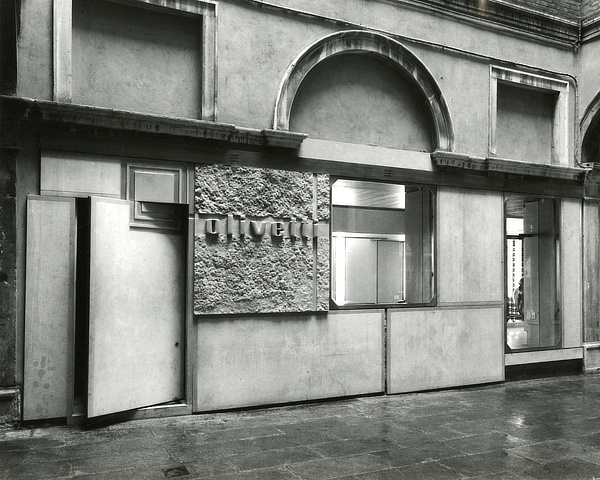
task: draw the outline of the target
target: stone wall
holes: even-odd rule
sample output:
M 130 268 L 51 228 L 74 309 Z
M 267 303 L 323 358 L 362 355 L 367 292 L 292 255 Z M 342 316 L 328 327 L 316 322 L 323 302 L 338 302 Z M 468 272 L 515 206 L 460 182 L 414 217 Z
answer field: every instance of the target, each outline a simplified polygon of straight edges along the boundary
M 14 423 L 19 415 L 18 403 L 19 397 L 17 389 L 13 388 L 16 382 L 16 222 L 16 191 L 15 158 L 8 150 L 0 154 L 0 368 L 0 426 Z
M 220 166 L 196 166 L 195 189 L 196 232 L 194 267 L 194 310 L 196 314 L 224 314 L 323 311 L 328 309 L 329 289 L 329 244 L 328 231 L 329 209 L 329 182 L 327 177 L 304 173 L 242 167 Z

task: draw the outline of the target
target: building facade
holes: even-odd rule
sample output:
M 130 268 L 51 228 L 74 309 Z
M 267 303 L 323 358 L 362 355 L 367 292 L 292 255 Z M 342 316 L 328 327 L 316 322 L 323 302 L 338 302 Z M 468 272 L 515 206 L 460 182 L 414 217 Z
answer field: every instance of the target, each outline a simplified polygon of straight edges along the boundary
M 393 394 L 504 381 L 508 374 L 536 367 L 573 367 L 588 374 L 600 370 L 600 175 L 594 167 L 600 156 L 600 5 L 597 1 L 383 0 L 328 2 L 305 0 L 43 0 L 2 3 L 0 221 L 0 414 L 5 424 L 62 418 L 75 423 L 127 411 L 133 417 L 183 414 L 370 394 Z

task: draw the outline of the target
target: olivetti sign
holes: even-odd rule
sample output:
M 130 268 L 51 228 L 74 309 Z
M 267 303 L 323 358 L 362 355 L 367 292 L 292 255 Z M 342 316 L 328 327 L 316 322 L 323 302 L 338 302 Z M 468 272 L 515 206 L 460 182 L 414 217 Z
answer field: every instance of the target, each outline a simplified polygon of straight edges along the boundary
M 234 215 L 230 214 L 226 216 L 218 218 L 212 217 L 207 218 L 203 215 L 198 217 L 197 222 L 197 232 L 203 231 L 208 236 L 217 237 L 221 235 L 228 236 L 235 236 L 253 238 L 261 238 L 267 235 L 273 238 L 278 239 L 288 238 L 292 240 L 299 239 L 303 239 L 318 238 L 319 229 L 318 220 L 311 220 L 292 218 L 287 219 L 259 218 L 258 217 L 248 218 L 244 215 Z

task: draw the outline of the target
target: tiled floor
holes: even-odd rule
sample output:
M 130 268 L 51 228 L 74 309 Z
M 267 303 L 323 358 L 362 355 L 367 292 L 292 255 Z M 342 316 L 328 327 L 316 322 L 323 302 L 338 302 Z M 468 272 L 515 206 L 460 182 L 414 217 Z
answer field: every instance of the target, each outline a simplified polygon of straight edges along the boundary
M 93 430 L 63 427 L 51 427 L 0 432 L 0 479 L 45 478 L 117 479 L 206 478 L 259 480 L 282 479 L 446 479 L 469 478 L 502 479 L 600 479 L 600 374 L 532 380 L 472 388 L 404 395 L 372 397 L 296 406 L 171 418 L 133 421 Z

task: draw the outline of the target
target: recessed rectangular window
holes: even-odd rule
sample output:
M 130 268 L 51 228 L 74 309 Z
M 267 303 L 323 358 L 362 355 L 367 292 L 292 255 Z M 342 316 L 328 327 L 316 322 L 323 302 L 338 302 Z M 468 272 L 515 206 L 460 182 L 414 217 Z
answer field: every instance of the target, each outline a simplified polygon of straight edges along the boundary
M 433 299 L 433 190 L 426 186 L 394 184 L 338 179 L 332 183 L 332 300 L 337 305 L 427 304 Z
M 508 351 L 544 348 L 559 348 L 561 344 L 561 320 L 559 309 L 557 292 L 559 237 L 558 204 L 554 198 L 515 194 L 507 195 L 505 203 L 507 288 L 506 342 Z
M 497 91 L 497 117 L 496 136 L 497 148 L 496 153 L 498 157 L 538 163 L 551 163 L 553 152 L 553 125 L 557 94 L 553 92 L 526 88 L 498 82 Z
M 564 80 L 493 66 L 490 71 L 490 113 L 489 136 L 489 155 L 506 159 L 545 164 L 568 165 L 571 152 L 572 134 L 569 128 L 569 83 Z
M 53 4 L 54 15 L 53 36 L 54 65 L 53 80 L 55 101 L 152 114 L 215 121 L 216 103 L 216 3 L 208 0 L 181 1 L 173 0 L 55 0 Z
M 200 108 L 201 76 L 201 24 L 200 19 L 155 10 L 106 1 L 94 0 L 73 0 L 73 99 L 75 103 L 148 113 L 193 118 L 198 118 Z

